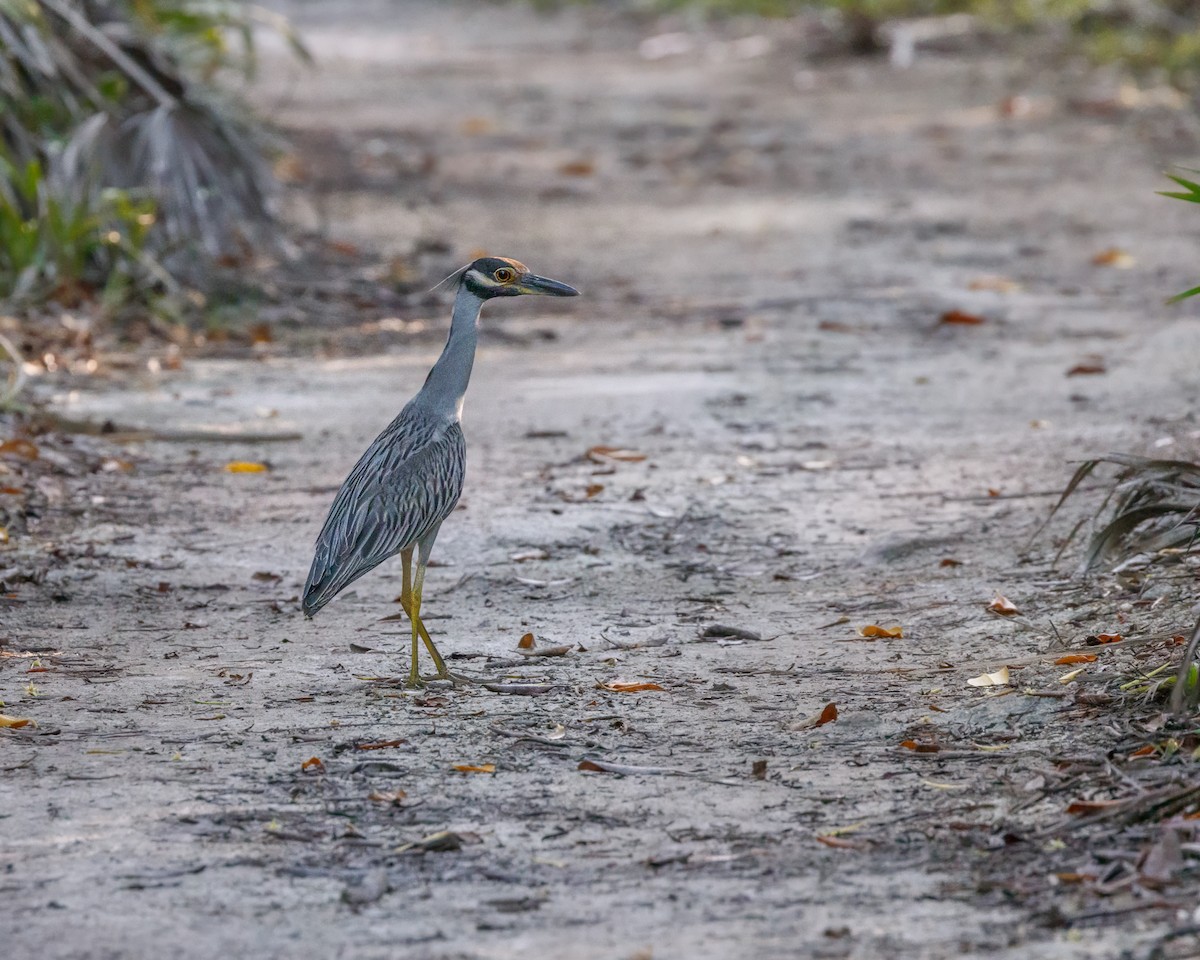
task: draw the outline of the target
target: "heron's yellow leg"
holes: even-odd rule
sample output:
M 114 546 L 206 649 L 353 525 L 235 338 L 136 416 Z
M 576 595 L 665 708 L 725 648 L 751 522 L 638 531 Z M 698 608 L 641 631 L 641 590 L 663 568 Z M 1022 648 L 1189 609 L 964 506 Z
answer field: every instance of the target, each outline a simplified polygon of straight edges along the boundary
M 442 663 L 440 655 L 436 650 L 425 626 L 418 616 L 414 620 L 413 611 L 413 594 L 411 569 L 413 549 L 401 552 L 403 576 L 402 590 L 400 600 L 402 608 L 413 624 L 420 638 L 430 651 L 437 665 Z M 419 566 L 419 578 L 423 582 L 424 566 Z M 439 676 L 442 669 L 439 665 Z
M 411 607 L 410 618 L 414 625 L 414 630 L 418 631 L 435 664 L 438 679 L 449 679 L 456 682 L 460 679 L 449 672 L 444 661 L 429 635 L 420 617 L 425 564 L 418 562 L 414 587 L 410 599 Z
M 412 631 L 411 664 L 409 675 L 405 684 L 406 688 L 421 688 L 425 685 L 419 673 L 419 647 L 420 631 L 424 629 L 418 618 L 414 617 L 412 612 L 411 591 L 411 562 L 412 550 L 402 552 L 403 580 L 401 599 L 402 606 L 410 620 Z

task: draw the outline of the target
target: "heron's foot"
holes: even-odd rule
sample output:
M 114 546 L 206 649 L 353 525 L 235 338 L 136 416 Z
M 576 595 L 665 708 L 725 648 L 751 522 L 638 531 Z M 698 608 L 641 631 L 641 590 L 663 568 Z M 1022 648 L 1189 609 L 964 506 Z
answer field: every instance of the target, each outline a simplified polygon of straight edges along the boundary
M 454 672 L 447 669 L 443 663 L 439 672 L 432 676 L 427 678 L 430 682 L 439 681 L 444 681 L 449 683 L 455 687 L 467 686 L 479 683 L 479 679 Z
M 404 689 L 418 690 L 426 688 L 426 682 L 417 671 L 414 665 L 407 678 L 403 686 Z

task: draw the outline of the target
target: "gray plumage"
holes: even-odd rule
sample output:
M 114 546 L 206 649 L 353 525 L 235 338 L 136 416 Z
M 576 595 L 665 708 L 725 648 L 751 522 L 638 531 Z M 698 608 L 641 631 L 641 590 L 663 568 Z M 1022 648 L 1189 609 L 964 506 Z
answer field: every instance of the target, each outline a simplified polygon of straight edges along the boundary
M 459 501 L 465 478 L 465 440 L 458 421 L 437 422 L 411 401 L 365 452 L 339 490 L 319 536 L 303 596 L 303 611 L 309 618 L 352 582 L 401 551 L 415 547 L 437 530 Z
M 417 668 L 418 640 L 424 640 L 441 677 L 452 679 L 419 617 L 424 569 L 441 524 L 456 507 L 465 479 L 465 442 L 460 426 L 463 401 L 473 367 L 480 310 L 486 299 L 527 294 L 574 296 L 578 292 L 564 284 L 533 275 L 517 261 L 500 258 L 481 258 L 456 273 L 458 286 L 447 343 L 420 391 L 364 453 L 341 486 L 318 537 L 302 600 L 303 613 L 311 618 L 348 585 L 394 555 L 401 554 L 404 561 L 403 606 L 413 626 L 412 663 L 408 686 L 422 685 Z M 416 579 L 410 584 L 409 574 L 413 550 L 417 549 Z

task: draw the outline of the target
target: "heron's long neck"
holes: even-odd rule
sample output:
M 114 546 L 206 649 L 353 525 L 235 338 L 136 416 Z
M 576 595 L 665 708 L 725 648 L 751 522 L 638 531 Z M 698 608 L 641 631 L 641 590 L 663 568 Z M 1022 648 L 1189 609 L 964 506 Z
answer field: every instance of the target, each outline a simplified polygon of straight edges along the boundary
M 441 355 L 430 372 L 418 398 L 430 410 L 456 420 L 461 417 L 463 398 L 468 386 L 476 350 L 478 319 L 483 301 L 464 286 L 460 286 L 454 305 L 449 337 Z

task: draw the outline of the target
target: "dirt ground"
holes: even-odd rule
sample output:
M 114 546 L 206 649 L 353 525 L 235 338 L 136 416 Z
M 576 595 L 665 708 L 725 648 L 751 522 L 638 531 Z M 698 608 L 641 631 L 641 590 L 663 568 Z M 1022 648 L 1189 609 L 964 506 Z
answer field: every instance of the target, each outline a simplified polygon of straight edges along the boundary
M 1162 883 L 1113 882 L 1105 826 L 1080 831 L 1066 804 L 1091 798 L 1086 771 L 1125 762 L 1127 729 L 1097 691 L 1129 654 L 1104 655 L 1069 683 L 1056 659 L 1100 632 L 1140 639 L 1190 631 L 1190 577 L 1134 592 L 1107 578 L 1085 583 L 1049 562 L 1068 521 L 1025 550 L 1076 460 L 1112 449 L 1194 458 L 1200 331 L 1193 306 L 1163 307 L 1163 296 L 1196 284 L 1194 211 L 1155 196 L 1168 164 L 1195 162 L 1193 121 L 1153 96 L 1121 99 L 1107 79 L 973 46 L 922 53 L 907 71 L 880 60 L 817 57 L 800 26 L 741 22 L 702 29 L 573 10 L 547 18 L 515 5 L 416 3 L 301 5 L 292 10 L 322 65 L 310 73 L 269 48 L 254 99 L 300 146 L 291 217 L 337 241 L 414 262 L 432 239 L 449 242 L 448 265 L 487 249 L 582 288 L 579 300 L 492 304 L 465 411 L 470 467 L 463 507 L 444 525 L 425 591 L 429 626 L 462 672 L 541 687 L 537 697 L 471 687 L 408 693 L 389 681 L 406 670 L 397 565 L 380 568 L 307 623 L 296 599 L 332 492 L 361 450 L 421 383 L 449 320 L 446 300 L 370 328 L 396 334 L 388 350 L 350 351 L 335 329 L 306 331 L 317 351 L 264 347 L 257 360 L 185 359 L 182 370 L 36 385 L 67 415 L 177 432 L 184 442 L 126 442 L 131 471 L 46 473 L 42 540 L 13 537 L 9 565 L 57 550 L 43 582 L 20 585 L 2 615 L 0 701 L 38 726 L 0 732 L 0 938 L 7 958 L 244 957 L 449 958 L 1152 958 L 1164 936 L 1192 924 L 1198 886 L 1182 868 Z M 565 656 L 525 657 L 516 646 L 526 632 Z M 967 679 L 1009 665 L 1012 684 L 982 689 Z M 998 590 L 1022 611 L 1008 620 L 985 609 Z M 859 637 L 869 624 L 903 627 L 901 640 Z M 269 462 L 269 473 L 227 473 L 229 461 Z M 658 685 L 639 693 L 603 689 L 617 680 Z M 645 456 L 586 457 L 599 444 Z M 188 442 L 216 429 L 235 434 L 228 442 Z M 299 441 L 237 440 L 297 432 Z M 949 310 L 983 322 L 943 323 Z

